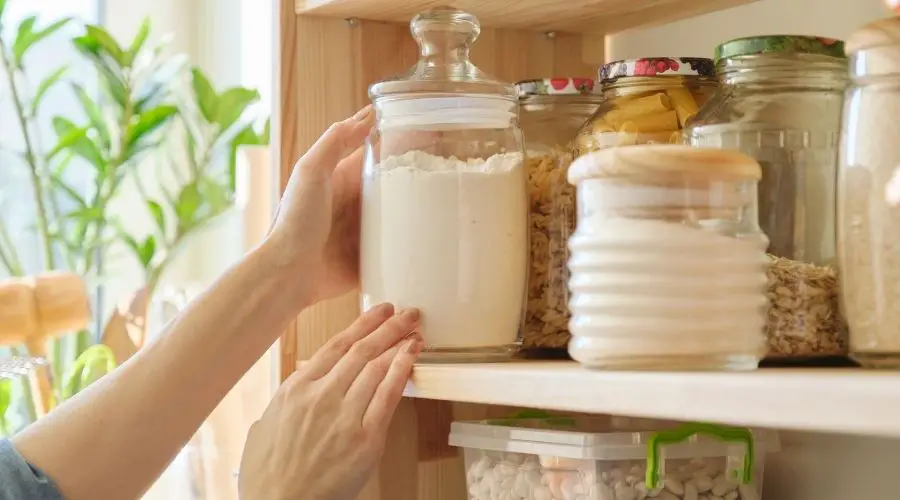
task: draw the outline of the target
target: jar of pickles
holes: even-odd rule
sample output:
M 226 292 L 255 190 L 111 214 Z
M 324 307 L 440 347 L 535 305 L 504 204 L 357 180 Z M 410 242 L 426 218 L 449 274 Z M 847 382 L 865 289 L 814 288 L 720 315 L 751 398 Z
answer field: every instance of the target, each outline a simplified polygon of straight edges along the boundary
M 766 238 L 758 227 L 756 186 L 761 172 L 755 160 L 735 151 L 692 148 L 686 145 L 640 145 L 599 151 L 577 158 L 569 170 L 569 181 L 577 186 L 578 221 L 576 233 L 570 241 L 571 335 L 568 352 L 576 360 L 590 368 L 640 370 L 754 370 L 765 350 L 764 328 L 766 319 Z
M 866 367 L 900 369 L 900 188 L 900 72 L 900 16 L 874 22 L 855 32 L 846 44 L 852 81 L 845 98 L 840 154 L 838 192 L 838 254 L 843 308 L 849 324 L 851 356 Z
M 577 140 L 578 154 L 622 145 L 684 142 L 683 130 L 688 120 L 709 100 L 717 86 L 713 61 L 705 58 L 677 57 L 661 57 L 617 61 L 601 66 L 599 77 L 603 92 L 604 102 L 580 130 Z
M 803 360 L 846 355 L 848 345 L 846 329 L 838 311 L 838 292 L 835 265 L 835 230 L 837 159 L 843 92 L 848 80 L 843 42 L 826 38 L 790 35 L 742 38 L 723 43 L 716 50 L 717 72 L 721 88 L 689 125 L 687 133 L 693 146 L 740 150 L 756 159 L 763 169 L 758 193 L 760 224 L 770 241 L 769 297 L 771 302 L 768 325 L 769 352 L 767 357 L 774 360 Z
M 568 168 L 573 158 L 573 143 L 578 130 L 602 102 L 599 93 L 594 91 L 594 80 L 590 78 L 550 78 L 524 81 L 516 84 L 519 97 L 520 122 L 525 136 L 526 152 L 526 168 L 528 173 L 530 197 L 530 241 L 531 253 L 526 314 L 523 335 L 523 345 L 527 348 L 565 349 L 569 339 L 568 326 L 568 271 L 566 265 L 569 254 L 567 243 L 575 228 L 575 189 L 566 180 Z
M 513 85 L 490 78 L 468 60 L 469 49 L 481 31 L 474 15 L 442 6 L 416 16 L 411 23 L 412 32 L 421 49 L 420 61 L 406 74 L 374 84 L 370 89 L 377 121 L 367 142 L 363 169 L 360 265 L 362 310 L 367 310 L 387 301 L 398 308 L 415 307 L 421 311 L 420 331 L 425 341 L 421 361 L 488 361 L 508 358 L 519 349 L 528 269 L 528 194 L 522 133 L 518 121 L 517 96 Z

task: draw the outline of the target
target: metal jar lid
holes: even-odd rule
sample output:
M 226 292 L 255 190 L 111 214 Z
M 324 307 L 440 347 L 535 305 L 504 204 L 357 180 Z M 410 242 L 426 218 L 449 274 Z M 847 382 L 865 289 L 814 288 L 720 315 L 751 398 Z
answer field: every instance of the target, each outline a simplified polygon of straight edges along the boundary
M 583 77 L 550 77 L 552 78 L 533 79 L 520 81 L 515 84 L 517 94 L 520 99 L 532 96 L 561 95 L 590 95 L 594 93 L 596 87 L 593 78 Z
M 800 54 L 819 55 L 844 59 L 844 41 L 823 37 L 792 35 L 770 35 L 741 38 L 728 41 L 717 46 L 715 53 L 715 62 L 736 57 L 765 54 Z
M 600 68 L 598 80 L 604 84 L 613 82 L 620 78 L 636 77 L 675 76 L 692 76 L 706 78 L 715 78 L 715 69 L 713 60 L 707 58 L 685 57 L 652 57 L 648 58 L 631 59 L 615 61 L 604 65 Z

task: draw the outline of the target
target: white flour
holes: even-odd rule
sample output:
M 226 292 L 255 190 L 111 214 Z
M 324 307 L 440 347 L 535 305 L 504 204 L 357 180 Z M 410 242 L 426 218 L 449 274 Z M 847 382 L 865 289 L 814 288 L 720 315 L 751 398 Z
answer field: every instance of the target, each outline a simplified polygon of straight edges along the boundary
M 422 312 L 421 332 L 430 347 L 480 347 L 509 345 L 517 341 L 522 318 L 528 256 L 527 190 L 520 153 L 497 154 L 487 159 L 461 160 L 436 156 L 419 151 L 412 151 L 403 155 L 390 157 L 374 168 L 374 174 L 364 179 L 362 210 L 361 275 L 363 310 L 386 301 L 398 307 L 418 307 Z

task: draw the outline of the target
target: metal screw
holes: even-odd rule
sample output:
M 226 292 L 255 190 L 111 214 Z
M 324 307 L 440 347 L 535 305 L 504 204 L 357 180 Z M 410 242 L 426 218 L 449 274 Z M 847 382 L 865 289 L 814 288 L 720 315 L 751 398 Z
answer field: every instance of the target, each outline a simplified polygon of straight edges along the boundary
M 558 34 L 554 31 L 549 31 L 544 33 L 545 38 L 550 41 L 552 41 L 556 39 L 557 35 Z
M 359 25 L 359 19 L 354 17 L 350 17 L 352 18 L 348 18 L 345 20 L 349 26 L 354 27 L 358 25 Z

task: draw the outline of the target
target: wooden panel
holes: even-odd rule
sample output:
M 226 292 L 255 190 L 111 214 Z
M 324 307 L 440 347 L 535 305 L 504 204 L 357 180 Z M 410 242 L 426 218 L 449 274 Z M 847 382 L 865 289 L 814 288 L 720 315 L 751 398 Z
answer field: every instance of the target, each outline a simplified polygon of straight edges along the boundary
M 574 32 L 611 33 L 602 29 L 613 26 L 618 30 L 632 29 L 652 23 L 669 22 L 688 17 L 748 3 L 757 0 L 456 0 L 453 6 L 475 14 L 484 26 L 510 29 L 553 30 L 566 30 Z M 442 0 L 296 0 L 297 14 L 324 16 L 338 18 L 360 18 L 401 23 L 406 23 L 416 14 L 433 7 L 449 3 Z
M 275 113 L 277 152 L 282 190 L 296 160 L 332 122 L 342 119 L 368 103 L 367 87 L 374 82 L 407 70 L 418 58 L 418 48 L 409 33 L 408 25 L 375 21 L 334 19 L 293 15 L 291 0 L 280 0 L 279 25 L 280 54 L 276 82 L 280 108 Z M 458 452 L 446 445 L 449 422 L 461 418 L 479 418 L 508 412 L 505 408 L 409 399 L 404 401 L 393 422 L 384 459 L 375 480 L 367 486 L 360 500 L 460 500 L 465 498 L 465 483 Z M 593 76 L 603 60 L 603 36 L 588 37 L 562 32 L 549 36 L 539 32 L 486 29 L 473 50 L 473 60 L 486 71 L 507 81 L 548 76 Z M 358 294 L 354 292 L 338 299 L 319 304 L 304 312 L 284 335 L 281 342 L 281 379 L 290 375 L 298 362 L 307 359 L 330 337 L 344 328 L 358 316 Z

